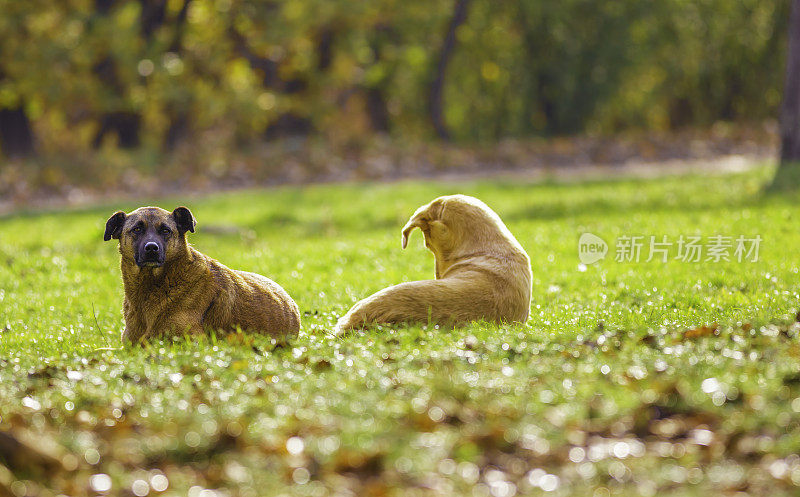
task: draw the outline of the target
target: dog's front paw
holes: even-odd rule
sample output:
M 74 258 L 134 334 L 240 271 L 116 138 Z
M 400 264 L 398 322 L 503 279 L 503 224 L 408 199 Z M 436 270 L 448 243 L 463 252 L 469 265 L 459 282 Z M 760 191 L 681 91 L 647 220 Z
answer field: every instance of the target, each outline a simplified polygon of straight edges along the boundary
M 374 319 L 368 311 L 359 302 L 346 314 L 340 318 L 333 329 L 334 335 L 339 336 L 343 335 L 348 332 L 354 330 L 359 330 L 368 324 L 374 321 Z
M 345 315 L 338 320 L 334 328 L 333 332 L 334 336 L 342 336 L 348 331 L 355 327 L 351 321 L 349 315 Z

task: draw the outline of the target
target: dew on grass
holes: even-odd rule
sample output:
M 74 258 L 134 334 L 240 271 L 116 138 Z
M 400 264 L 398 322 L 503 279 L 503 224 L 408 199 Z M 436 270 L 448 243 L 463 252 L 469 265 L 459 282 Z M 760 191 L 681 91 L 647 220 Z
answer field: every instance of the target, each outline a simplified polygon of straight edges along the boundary
M 585 450 L 581 447 L 572 447 L 569 451 L 568 457 L 571 462 L 575 463 L 579 463 L 583 461 L 586 455 Z
M 438 423 L 444 420 L 445 416 L 445 412 L 442 408 L 437 406 L 432 406 L 428 411 L 428 415 L 432 421 Z
M 109 475 L 102 473 L 92 475 L 89 480 L 89 485 L 93 491 L 101 493 L 105 493 L 111 490 L 112 486 L 112 481 Z
M 131 491 L 135 496 L 140 497 L 144 497 L 148 495 L 150 491 L 150 486 L 146 480 L 138 479 L 133 481 L 131 485 Z
M 286 448 L 289 453 L 293 455 L 298 455 L 302 453 L 304 449 L 305 445 L 303 439 L 295 436 L 296 437 L 290 437 L 286 442 Z
M 169 480 L 165 475 L 161 474 L 154 474 L 150 479 L 150 484 L 153 490 L 160 492 L 166 491 L 169 485 Z
M 89 448 L 84 453 L 84 458 L 89 465 L 95 465 L 99 463 L 100 459 L 100 455 L 98 451 L 93 448 Z
M 292 478 L 294 482 L 300 485 L 303 485 L 309 482 L 310 478 L 310 474 L 308 470 L 304 467 L 300 467 L 295 469 L 292 474 Z
M 39 411 L 42 407 L 41 403 L 37 400 L 29 396 L 22 398 L 21 404 L 26 407 L 35 411 Z
M 200 434 L 194 431 L 188 431 L 184 436 L 184 441 L 188 447 L 195 448 L 199 446 L 202 440 Z

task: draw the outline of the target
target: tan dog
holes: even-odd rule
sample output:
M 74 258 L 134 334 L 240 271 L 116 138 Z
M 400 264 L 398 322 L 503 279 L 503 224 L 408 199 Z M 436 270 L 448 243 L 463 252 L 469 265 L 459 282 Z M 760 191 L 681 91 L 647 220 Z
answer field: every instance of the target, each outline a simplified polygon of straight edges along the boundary
M 406 248 L 410 232 L 417 227 L 423 232 L 425 244 L 435 255 L 435 279 L 403 283 L 385 289 L 359 302 L 337 322 L 336 332 L 339 333 L 371 323 L 426 322 L 458 324 L 481 319 L 496 322 L 525 322 L 529 316 L 532 279 L 529 257 L 495 212 L 478 199 L 463 195 L 442 196 L 417 210 L 402 230 L 402 247 Z
M 281 287 L 266 277 L 254 273 L 232 270 L 215 260 L 198 252 L 187 243 L 186 232 L 194 232 L 196 222 L 190 210 L 180 206 L 171 213 L 158 207 L 142 207 L 128 214 L 118 211 L 107 222 L 103 240 L 118 239 L 125 295 L 123 309 L 126 326 L 121 339 L 133 342 L 163 334 L 202 333 L 206 329 L 232 331 L 238 328 L 267 334 L 281 338 L 297 334 L 300 326 L 300 317 L 297 305 Z

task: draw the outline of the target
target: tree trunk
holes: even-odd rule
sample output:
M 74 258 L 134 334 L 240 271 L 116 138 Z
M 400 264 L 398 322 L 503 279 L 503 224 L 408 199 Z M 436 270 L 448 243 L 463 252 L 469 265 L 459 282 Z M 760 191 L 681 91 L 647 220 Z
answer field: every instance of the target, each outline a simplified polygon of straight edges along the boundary
M 168 105 L 166 111 L 170 121 L 165 137 L 161 144 L 162 150 L 171 151 L 175 149 L 179 143 L 188 137 L 192 131 L 189 114 L 186 106 L 175 103 L 172 105 Z M 185 0 L 174 21 L 174 26 L 171 40 L 168 51 L 181 55 L 183 51 L 183 38 L 187 21 L 189 8 L 192 0 Z M 147 38 L 148 43 L 152 40 Z
M 388 133 L 391 128 L 391 117 L 386 103 L 385 88 L 387 79 L 384 75 L 380 82 L 375 83 L 371 86 L 364 88 L 365 94 L 366 110 L 373 130 L 380 133 Z M 385 24 L 379 23 L 373 27 L 373 33 L 375 33 L 370 45 L 374 55 L 374 65 L 382 63 L 383 57 L 383 48 L 380 38 L 383 35 L 391 38 L 395 36 L 392 28 Z
M 255 53 L 251 50 L 245 37 L 232 24 L 228 29 L 228 36 L 232 39 L 236 52 L 248 62 L 251 68 L 262 74 L 262 86 L 275 92 L 289 95 L 299 93 L 305 90 L 308 86 L 307 82 L 297 78 L 286 81 L 280 78 L 277 63 L 267 58 Z M 310 135 L 314 128 L 313 124 L 309 118 L 295 114 L 291 112 L 287 112 L 280 115 L 266 127 L 263 136 L 268 141 L 284 137 L 297 136 L 305 136 Z M 324 64 L 324 53 L 320 60 Z
M 390 119 L 384 95 L 380 88 L 374 87 L 368 87 L 365 94 L 366 100 L 366 109 L 373 130 L 380 133 L 388 133 L 390 130 Z
M 33 135 L 30 123 L 22 105 L 12 109 L 0 109 L 0 153 L 8 158 L 18 158 L 32 155 L 34 151 L 33 146 Z
M 141 118 L 137 113 L 119 108 L 125 106 L 118 104 L 111 109 L 103 109 L 104 113 L 97 117 L 99 128 L 93 139 L 92 144 L 95 149 L 101 146 L 107 134 L 114 134 L 117 138 L 117 146 L 128 149 L 138 147 L 140 143 L 140 136 Z M 118 77 L 116 61 L 109 52 L 92 68 L 93 72 L 107 90 L 112 92 L 117 102 L 123 102 L 126 89 Z M 109 16 L 114 4 L 107 0 L 94 0 L 95 10 L 98 16 Z
M 431 121 L 435 131 L 439 138 L 446 140 L 450 140 L 450 133 L 444 120 L 444 110 L 443 93 L 447 68 L 455 47 L 457 28 L 466 20 L 468 7 L 470 0 L 455 0 L 454 12 L 447 29 L 436 69 L 435 76 L 430 89 L 430 100 L 429 104 Z
M 149 42 L 155 34 L 156 30 L 164 24 L 167 4 L 166 0 L 146 0 L 140 2 L 141 6 L 140 17 L 139 21 L 140 25 L 140 31 L 144 39 Z
M 117 147 L 125 149 L 132 149 L 140 146 L 140 140 L 139 136 L 141 125 L 141 116 L 135 112 L 118 111 L 116 112 L 109 112 L 105 114 L 100 118 L 99 129 L 94 138 L 92 144 L 95 149 L 99 148 L 102 144 L 105 136 L 110 133 L 116 135 L 117 139 Z
M 789 28 L 789 45 L 787 54 L 784 96 L 781 110 L 780 123 L 781 142 L 780 161 L 776 174 L 769 190 L 794 190 L 800 186 L 800 0 L 792 0 Z

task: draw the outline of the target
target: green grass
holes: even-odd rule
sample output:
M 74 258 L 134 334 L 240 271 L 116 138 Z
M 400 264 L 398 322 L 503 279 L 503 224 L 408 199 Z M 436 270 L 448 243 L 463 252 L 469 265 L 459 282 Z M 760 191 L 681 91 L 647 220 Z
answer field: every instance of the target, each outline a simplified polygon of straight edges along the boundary
M 767 170 L 742 175 L 535 185 L 519 181 L 320 186 L 225 193 L 197 199 L 167 198 L 151 201 L 165 208 L 188 204 L 199 222 L 193 246 L 231 267 L 261 273 L 277 281 L 295 298 L 304 316 L 301 336 L 278 349 L 266 338 L 238 336 L 156 342 L 146 347 L 120 348 L 122 291 L 116 246 L 102 241 L 104 221 L 116 209 L 138 207 L 133 203 L 62 212 L 13 215 L 0 220 L 0 436 L 0 495 L 94 495 L 110 481 L 112 495 L 214 495 L 250 496 L 399 495 L 715 495 L 740 491 L 754 495 L 796 495 L 800 481 L 800 352 L 797 326 L 800 214 L 796 196 L 762 197 Z M 525 326 L 472 325 L 454 330 L 419 327 L 382 327 L 336 340 L 326 334 L 353 302 L 393 283 L 432 277 L 433 261 L 416 232 L 407 251 L 400 250 L 400 228 L 415 208 L 437 196 L 459 192 L 477 196 L 495 209 L 529 253 L 533 268 L 532 316 Z M 711 236 L 762 235 L 758 262 L 615 262 L 613 241 L 622 235 Z M 613 244 L 606 260 L 581 268 L 577 255 L 577 237 L 588 230 Z M 10 449 L 3 439 L 28 441 L 25 448 Z

